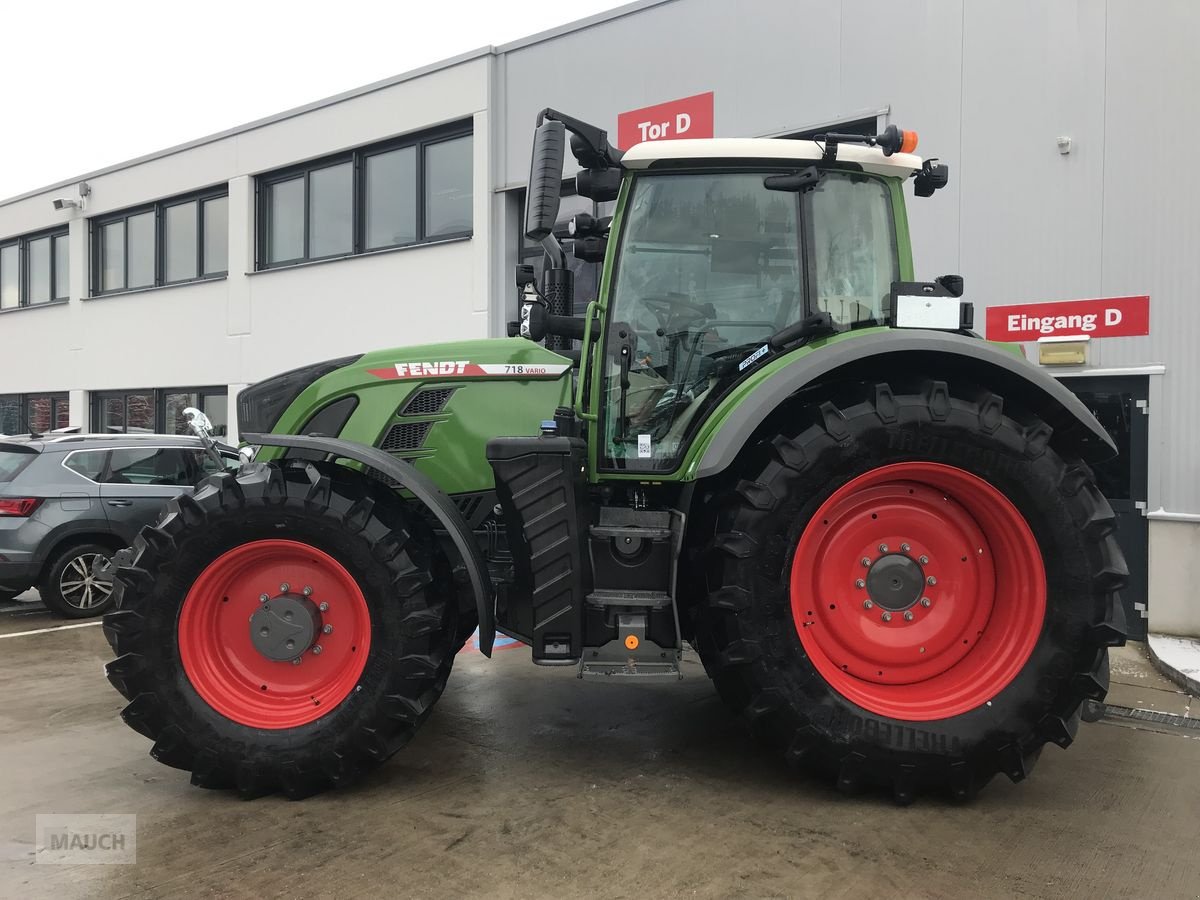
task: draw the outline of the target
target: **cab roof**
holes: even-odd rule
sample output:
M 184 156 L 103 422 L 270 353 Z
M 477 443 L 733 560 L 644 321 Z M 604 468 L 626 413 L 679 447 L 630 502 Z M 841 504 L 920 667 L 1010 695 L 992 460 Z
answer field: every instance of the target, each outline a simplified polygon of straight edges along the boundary
M 628 169 L 639 170 L 650 168 L 657 163 L 693 161 L 701 165 L 715 161 L 820 161 L 824 152 L 824 142 L 807 139 L 758 138 L 719 138 L 715 139 L 687 139 L 641 142 L 625 152 L 621 160 L 622 166 Z M 841 142 L 837 148 L 837 162 L 859 164 L 864 172 L 906 178 L 921 170 L 922 158 L 913 154 L 897 153 L 886 157 L 879 148 Z

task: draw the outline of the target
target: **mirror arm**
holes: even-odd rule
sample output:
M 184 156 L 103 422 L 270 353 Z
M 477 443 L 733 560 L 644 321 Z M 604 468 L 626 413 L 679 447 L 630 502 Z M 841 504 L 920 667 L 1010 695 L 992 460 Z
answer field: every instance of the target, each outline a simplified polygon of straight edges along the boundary
M 546 254 L 550 257 L 553 268 L 567 268 L 567 261 L 565 249 L 557 237 L 552 232 L 542 239 L 540 243 Z
M 538 114 L 537 124 L 540 126 L 546 118 L 560 122 L 584 144 L 589 152 L 580 154 L 573 145 L 572 150 L 579 164 L 589 169 L 620 168 L 623 152 L 609 143 L 606 131 L 583 121 L 550 108 L 545 108 Z

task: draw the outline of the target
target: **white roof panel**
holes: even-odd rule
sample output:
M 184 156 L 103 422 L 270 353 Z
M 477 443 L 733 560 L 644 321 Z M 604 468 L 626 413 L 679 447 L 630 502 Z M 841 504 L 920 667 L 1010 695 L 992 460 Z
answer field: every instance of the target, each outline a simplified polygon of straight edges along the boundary
M 632 147 L 623 155 L 622 164 L 629 169 L 644 169 L 659 160 L 702 161 L 716 159 L 757 159 L 818 161 L 824 152 L 824 143 L 806 139 L 754 138 L 718 138 L 714 139 L 686 139 L 643 142 Z M 837 147 L 838 162 L 858 163 L 868 173 L 906 177 L 920 170 L 923 158 L 912 154 L 896 153 L 888 158 L 879 148 L 845 143 Z

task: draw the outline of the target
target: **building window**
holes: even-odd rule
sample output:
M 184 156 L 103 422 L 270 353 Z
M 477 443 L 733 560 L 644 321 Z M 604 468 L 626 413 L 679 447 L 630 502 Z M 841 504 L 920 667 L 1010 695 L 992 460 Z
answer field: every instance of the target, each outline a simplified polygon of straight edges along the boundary
M 471 236 L 473 229 L 473 142 L 469 122 L 447 129 L 372 146 L 258 177 L 258 246 L 256 267 L 261 270 L 315 260 L 343 257 L 382 249 Z
M 65 393 L 13 394 L 0 395 L 0 434 L 46 433 L 58 429 L 66 429 L 69 425 L 69 395 Z
M 67 300 L 69 296 L 69 258 L 67 229 L 63 228 L 54 231 L 25 236 L 0 243 L 0 311 Z
M 222 188 L 170 199 L 150 205 L 92 219 L 92 295 L 96 295 L 136 289 L 198 281 L 226 275 L 228 252 L 228 207 L 227 188 Z
M 218 386 L 127 390 L 94 392 L 92 396 L 92 431 L 99 433 L 138 433 L 191 434 L 183 411 L 190 407 L 198 408 L 212 420 L 215 435 L 226 435 L 228 426 L 228 401 L 226 388 Z

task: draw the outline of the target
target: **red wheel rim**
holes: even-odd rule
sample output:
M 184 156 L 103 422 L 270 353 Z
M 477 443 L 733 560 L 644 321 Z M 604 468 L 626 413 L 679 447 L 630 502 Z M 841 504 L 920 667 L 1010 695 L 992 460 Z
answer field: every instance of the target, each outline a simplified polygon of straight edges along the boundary
M 178 622 L 178 645 L 183 668 L 195 691 L 218 713 L 243 725 L 265 729 L 291 728 L 309 723 L 331 711 L 353 691 L 363 671 L 370 647 L 370 615 L 364 595 L 349 572 L 331 556 L 307 544 L 289 540 L 259 540 L 239 546 L 214 559 L 198 577 L 185 597 Z M 298 654 L 299 663 L 269 659 L 252 642 L 250 622 L 264 596 L 303 595 L 307 587 L 312 589 L 306 598 L 321 608 L 314 640 Z
M 870 712 L 902 720 L 925 721 L 958 715 L 988 702 L 1012 681 L 1028 660 L 1041 631 L 1045 615 L 1046 583 L 1042 556 L 1031 530 L 1017 508 L 993 486 L 964 470 L 936 463 L 914 462 L 882 466 L 850 480 L 821 505 L 799 539 L 789 580 L 792 612 L 802 646 L 818 672 L 842 696 Z

